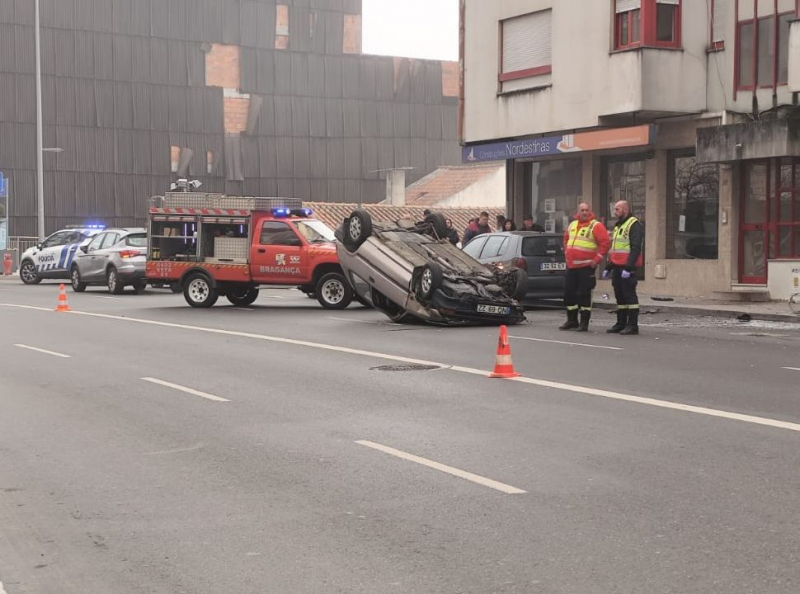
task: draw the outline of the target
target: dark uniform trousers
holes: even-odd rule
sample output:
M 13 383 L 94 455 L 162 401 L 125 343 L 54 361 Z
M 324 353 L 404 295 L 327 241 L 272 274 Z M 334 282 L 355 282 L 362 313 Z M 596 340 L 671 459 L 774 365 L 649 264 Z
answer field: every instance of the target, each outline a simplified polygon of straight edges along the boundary
M 639 310 L 639 303 L 636 289 L 638 282 L 635 272 L 631 273 L 630 277 L 626 279 L 622 278 L 623 268 L 615 267 L 612 271 L 612 284 L 614 291 L 618 310 L 624 311 Z
M 595 269 L 590 267 L 568 269 L 565 281 L 565 295 L 564 300 L 568 311 L 575 311 L 579 309 L 586 311 L 591 311 L 592 307 L 592 292 L 597 284 Z

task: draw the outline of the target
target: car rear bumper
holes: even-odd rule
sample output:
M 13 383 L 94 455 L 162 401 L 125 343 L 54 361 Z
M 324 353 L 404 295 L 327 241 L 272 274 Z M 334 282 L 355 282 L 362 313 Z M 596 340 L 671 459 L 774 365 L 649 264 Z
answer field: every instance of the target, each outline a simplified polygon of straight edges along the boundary
M 121 280 L 127 284 L 146 279 L 145 278 L 145 261 L 140 262 L 121 263 L 120 265 L 116 266 L 118 274 Z

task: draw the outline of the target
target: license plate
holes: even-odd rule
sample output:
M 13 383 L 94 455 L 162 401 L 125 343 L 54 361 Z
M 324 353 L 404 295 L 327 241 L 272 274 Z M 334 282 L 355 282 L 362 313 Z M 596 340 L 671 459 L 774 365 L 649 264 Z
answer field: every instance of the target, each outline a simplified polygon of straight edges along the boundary
M 479 304 L 477 307 L 477 312 L 482 313 L 500 315 L 507 315 L 511 313 L 511 308 L 509 307 L 489 305 Z
M 542 271 L 553 271 L 566 270 L 566 263 L 542 263 L 540 269 Z

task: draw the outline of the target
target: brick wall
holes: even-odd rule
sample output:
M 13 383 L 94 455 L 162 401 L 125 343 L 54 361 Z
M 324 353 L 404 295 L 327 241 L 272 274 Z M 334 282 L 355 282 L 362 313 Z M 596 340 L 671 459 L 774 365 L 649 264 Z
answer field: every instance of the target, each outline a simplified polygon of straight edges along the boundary
M 240 47 L 233 45 L 213 44 L 210 51 L 206 54 L 206 84 L 209 86 L 226 88 L 231 89 L 239 89 L 241 85 L 240 80 Z

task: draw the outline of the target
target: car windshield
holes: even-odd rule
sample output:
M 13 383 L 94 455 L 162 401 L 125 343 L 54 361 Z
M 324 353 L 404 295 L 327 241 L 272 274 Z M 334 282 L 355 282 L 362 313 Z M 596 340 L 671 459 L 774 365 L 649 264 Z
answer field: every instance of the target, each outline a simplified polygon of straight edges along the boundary
M 331 242 L 335 241 L 334 233 L 329 227 L 319 220 L 304 220 L 302 221 L 298 221 L 296 225 L 299 232 L 309 243 L 320 242 Z
M 524 238 L 522 248 L 522 256 L 529 257 L 556 256 L 563 256 L 563 246 L 561 237 L 557 236 L 545 237 L 540 236 L 536 237 L 528 237 Z
M 130 234 L 126 239 L 126 245 L 133 247 L 147 247 L 147 237 L 145 233 L 139 234 Z

